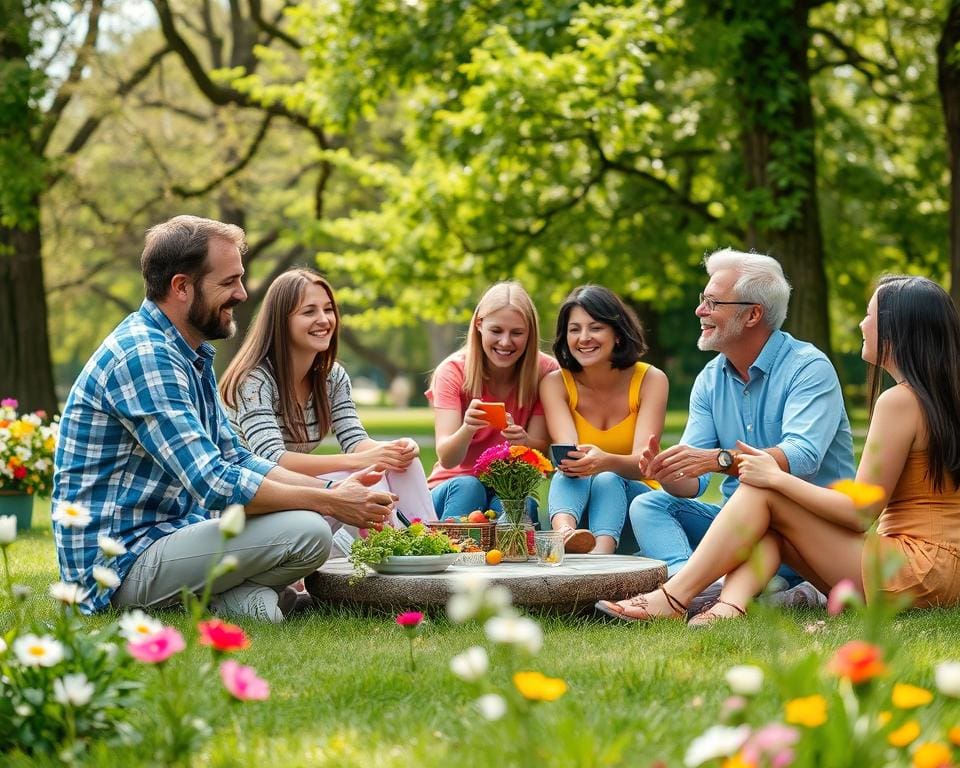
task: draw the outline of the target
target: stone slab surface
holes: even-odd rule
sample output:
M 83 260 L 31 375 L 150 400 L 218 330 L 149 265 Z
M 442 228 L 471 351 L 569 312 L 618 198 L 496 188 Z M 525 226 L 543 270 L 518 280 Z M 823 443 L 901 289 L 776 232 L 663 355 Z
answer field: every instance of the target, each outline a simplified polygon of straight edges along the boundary
M 666 580 L 666 564 L 659 560 L 621 555 L 566 555 L 561 566 L 541 567 L 535 562 L 475 566 L 455 565 L 440 574 L 410 575 L 382 575 L 372 573 L 353 585 L 348 584 L 354 570 L 346 558 L 332 558 L 318 571 L 307 578 L 307 587 L 313 596 L 324 603 L 357 605 L 386 610 L 407 609 L 443 609 L 458 580 L 479 576 L 510 589 L 515 605 L 557 612 L 573 612 L 591 607 L 599 599 L 618 600 L 655 589 Z

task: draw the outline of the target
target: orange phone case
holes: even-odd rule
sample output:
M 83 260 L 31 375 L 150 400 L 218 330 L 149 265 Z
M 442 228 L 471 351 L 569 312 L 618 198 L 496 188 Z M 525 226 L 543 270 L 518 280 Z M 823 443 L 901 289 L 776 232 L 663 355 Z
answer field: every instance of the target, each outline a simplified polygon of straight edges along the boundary
M 486 419 L 490 426 L 496 429 L 502 430 L 507 427 L 507 423 L 505 405 L 503 402 L 480 402 L 477 407 L 485 413 Z

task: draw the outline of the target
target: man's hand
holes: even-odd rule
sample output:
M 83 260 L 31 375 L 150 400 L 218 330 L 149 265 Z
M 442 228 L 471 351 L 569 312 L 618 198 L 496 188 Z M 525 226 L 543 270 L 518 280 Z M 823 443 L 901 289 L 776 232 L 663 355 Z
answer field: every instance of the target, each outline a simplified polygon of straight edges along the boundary
M 757 449 L 738 440 L 737 446 L 740 451 L 738 458 L 739 477 L 741 482 L 760 488 L 769 488 L 774 487 L 777 481 L 784 473 L 775 458 L 767 452 Z
M 323 492 L 323 511 L 344 523 L 360 528 L 370 528 L 383 524 L 390 515 L 398 499 L 396 495 L 388 492 L 374 490 L 369 487 L 382 480 L 382 472 L 375 467 L 369 467 L 352 474 L 329 489 Z
M 720 471 L 717 461 L 718 449 L 701 449 L 679 444 L 659 453 L 649 463 L 645 477 L 656 480 L 662 484 L 675 482 L 691 478 L 697 478 L 705 473 Z

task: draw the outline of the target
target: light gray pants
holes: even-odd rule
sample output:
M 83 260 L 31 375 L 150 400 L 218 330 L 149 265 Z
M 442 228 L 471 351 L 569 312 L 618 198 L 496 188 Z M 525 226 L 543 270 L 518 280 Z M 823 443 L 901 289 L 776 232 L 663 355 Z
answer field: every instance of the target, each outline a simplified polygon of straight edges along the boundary
M 111 600 L 116 608 L 164 608 L 180 603 L 182 587 L 196 594 L 201 591 L 212 564 L 218 561 L 221 553 L 233 555 L 238 560 L 238 568 L 214 580 L 212 594 L 216 595 L 248 581 L 280 590 L 317 569 L 329 556 L 332 534 L 322 515 L 310 511 L 292 510 L 248 517 L 242 534 L 224 542 L 220 533 L 218 520 L 210 520 L 186 526 L 156 541 L 137 559 Z

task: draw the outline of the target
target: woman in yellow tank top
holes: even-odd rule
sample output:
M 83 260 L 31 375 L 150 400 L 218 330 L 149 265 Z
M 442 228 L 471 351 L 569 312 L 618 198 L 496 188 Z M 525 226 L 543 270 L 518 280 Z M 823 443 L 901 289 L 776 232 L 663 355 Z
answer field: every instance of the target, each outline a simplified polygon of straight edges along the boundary
M 615 294 L 602 286 L 587 285 L 576 288 L 560 307 L 553 350 L 561 369 L 544 377 L 539 392 L 552 442 L 576 446 L 559 464 L 549 489 L 549 510 L 552 528 L 567 533 L 567 552 L 614 553 L 620 542 L 631 500 L 649 488 L 637 469 L 641 452 L 653 436 L 659 442 L 664 423 L 668 386 L 664 372 L 639 360 L 647 349 L 643 330 L 634 312 Z M 580 528 L 586 518 L 589 529 Z
M 642 620 L 658 617 L 684 618 L 688 601 L 720 576 L 726 575 L 719 602 L 689 620 L 695 626 L 744 615 L 749 600 L 762 589 L 782 561 L 788 564 L 825 593 L 843 579 L 852 580 L 859 590 L 896 598 L 917 607 L 960 604 L 960 315 L 946 291 L 929 279 L 910 276 L 882 277 L 860 325 L 863 335 L 862 358 L 871 365 L 870 404 L 871 420 L 856 480 L 882 488 L 882 502 L 863 510 L 837 489 L 819 487 L 781 470 L 770 455 L 741 443 L 738 464 L 740 486 L 724 506 L 688 562 L 657 591 L 618 602 L 600 601 L 598 610 L 621 619 Z M 863 565 L 869 540 L 884 558 L 894 558 L 899 567 L 879 585 L 868 583 L 875 570 Z M 885 370 L 897 384 L 880 394 L 880 376 Z M 881 505 L 875 540 L 865 536 Z

